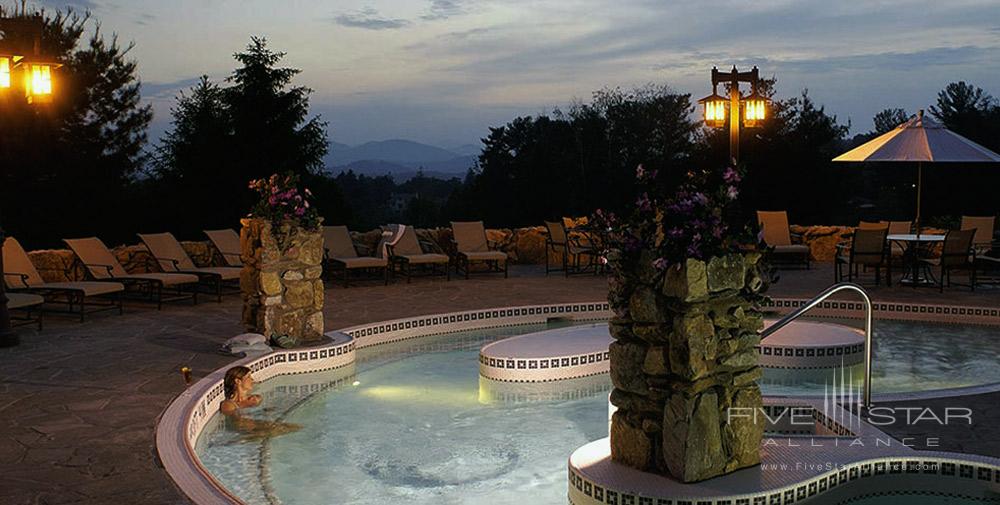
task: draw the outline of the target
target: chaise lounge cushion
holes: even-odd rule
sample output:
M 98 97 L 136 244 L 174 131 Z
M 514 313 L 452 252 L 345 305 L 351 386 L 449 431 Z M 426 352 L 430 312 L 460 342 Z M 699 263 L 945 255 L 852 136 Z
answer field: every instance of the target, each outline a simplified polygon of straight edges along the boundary
M 774 246 L 774 253 L 779 254 L 810 254 L 810 249 L 807 245 L 801 244 L 791 244 L 789 245 L 782 245 Z
M 184 269 L 184 273 L 196 273 L 216 275 L 220 276 L 222 280 L 232 280 L 239 279 L 242 268 L 238 267 L 197 267 L 195 268 Z
M 161 282 L 165 286 L 174 286 L 194 283 L 198 283 L 199 279 L 196 275 L 180 273 L 139 273 L 137 274 L 128 274 L 121 278 L 125 280 L 132 279 L 137 279 L 155 281 Z
M 346 269 L 369 268 L 377 268 L 386 267 L 388 261 L 384 258 L 368 257 L 345 257 L 343 258 L 328 258 L 329 260 L 341 263 Z
M 445 263 L 450 263 L 450 258 L 446 255 L 431 253 L 423 253 L 425 254 L 401 255 L 411 264 L 422 264 Z
M 17 293 L 7 293 L 6 295 L 8 299 L 7 306 L 10 309 L 18 309 L 41 305 L 44 301 L 44 297 L 35 294 Z
M 483 251 L 481 252 L 460 252 L 460 254 L 466 257 L 471 261 L 507 261 L 507 254 L 500 251 Z
M 50 289 L 82 292 L 87 297 L 114 293 L 123 291 L 124 287 L 121 283 L 113 282 L 78 281 L 76 282 L 62 282 L 46 283 L 38 287 L 44 289 Z

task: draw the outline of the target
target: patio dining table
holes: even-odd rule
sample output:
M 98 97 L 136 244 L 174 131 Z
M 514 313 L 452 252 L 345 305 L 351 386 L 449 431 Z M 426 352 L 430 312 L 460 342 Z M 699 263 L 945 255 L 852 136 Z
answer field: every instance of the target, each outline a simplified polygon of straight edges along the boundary
M 934 285 L 935 281 L 931 278 L 929 270 L 925 276 L 920 263 L 921 255 L 926 253 L 930 246 L 944 241 L 946 236 L 938 234 L 922 234 L 890 234 L 885 239 L 890 243 L 897 243 L 903 248 L 904 274 L 899 282 L 904 285 L 923 286 Z

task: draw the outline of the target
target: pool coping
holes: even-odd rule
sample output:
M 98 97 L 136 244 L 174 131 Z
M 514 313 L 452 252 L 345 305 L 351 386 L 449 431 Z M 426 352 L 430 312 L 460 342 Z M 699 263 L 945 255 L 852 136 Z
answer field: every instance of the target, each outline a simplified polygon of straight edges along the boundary
M 278 350 L 262 356 L 242 358 L 205 376 L 176 397 L 161 414 L 154 433 L 158 459 L 174 484 L 189 500 L 198 505 L 239 504 L 245 503 L 221 484 L 204 468 L 194 451 L 194 445 L 205 425 L 221 404 L 223 375 L 228 368 L 239 365 L 249 366 L 259 382 L 280 375 L 317 372 L 343 367 L 354 362 L 356 349 L 416 338 L 471 330 L 544 323 L 554 319 L 566 319 L 575 321 L 608 319 L 612 315 L 607 301 L 598 301 L 488 308 L 426 315 L 354 325 L 326 333 L 332 340 L 320 346 L 304 349 Z M 1000 308 L 939 304 L 872 302 L 876 318 L 887 319 L 1000 326 Z M 1000 383 L 942 390 L 944 396 L 935 396 L 936 391 L 897 394 L 875 395 L 875 402 L 958 396 L 1000 390 Z M 816 308 L 811 316 L 849 318 L 859 316 L 864 307 L 862 302 L 828 300 Z M 806 298 L 773 298 L 762 306 L 779 313 L 791 311 L 805 303 Z

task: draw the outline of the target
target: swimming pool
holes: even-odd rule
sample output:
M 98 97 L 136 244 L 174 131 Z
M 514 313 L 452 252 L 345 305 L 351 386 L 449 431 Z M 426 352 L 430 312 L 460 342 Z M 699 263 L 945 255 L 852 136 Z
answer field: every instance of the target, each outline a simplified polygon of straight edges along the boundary
M 216 417 L 199 437 L 196 450 L 204 466 L 226 487 L 250 504 L 471 503 L 509 504 L 566 502 L 566 459 L 575 448 L 607 435 L 607 394 L 611 386 L 607 375 L 546 385 L 533 395 L 531 385 L 505 385 L 480 381 L 477 357 L 481 346 L 501 338 L 551 328 L 543 324 L 432 336 L 359 350 L 355 366 L 327 372 L 273 378 L 257 386 L 266 402 L 253 416 L 301 424 L 302 431 L 266 440 L 242 440 Z M 1000 382 L 1000 363 L 995 362 L 997 328 L 881 321 L 876 325 L 874 381 L 875 394 L 893 391 L 915 391 Z M 819 374 L 798 382 L 790 372 L 768 370 L 761 384 L 765 394 L 820 394 L 826 377 Z

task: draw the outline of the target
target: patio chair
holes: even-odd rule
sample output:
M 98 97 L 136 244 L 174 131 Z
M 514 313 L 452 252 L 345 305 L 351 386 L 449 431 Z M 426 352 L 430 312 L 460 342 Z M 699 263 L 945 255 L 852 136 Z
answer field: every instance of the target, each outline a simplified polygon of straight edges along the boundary
M 61 282 L 46 282 L 42 277 L 19 242 L 14 237 L 7 237 L 3 245 L 4 278 L 6 287 L 13 291 L 31 293 L 43 296 L 48 303 L 67 305 L 67 312 L 75 314 L 78 306 L 80 322 L 84 321 L 87 314 L 104 310 L 118 309 L 120 315 L 123 311 L 123 293 L 126 286 L 116 282 L 75 281 Z
M 758 222 L 762 228 L 764 243 L 772 249 L 772 257 L 776 263 L 795 264 L 804 265 L 806 269 L 810 269 L 810 248 L 804 244 L 793 244 L 786 211 L 757 211 Z
M 974 291 L 976 283 L 976 253 L 973 245 L 975 230 L 969 230 L 950 230 L 945 236 L 940 257 L 936 258 L 926 258 L 919 260 L 928 268 L 939 268 L 939 274 L 938 283 L 941 293 L 946 285 L 951 286 L 951 271 L 964 269 L 969 271 L 970 279 L 969 287 Z
M 129 274 L 101 240 L 95 237 L 76 239 L 64 239 L 65 242 L 85 266 L 91 277 L 98 281 L 116 281 L 141 294 L 145 294 L 147 299 L 155 299 L 158 310 L 162 308 L 163 302 L 176 301 L 191 299 L 193 304 L 197 304 L 197 286 L 199 279 L 197 275 L 181 273 L 145 273 Z M 171 291 L 169 298 L 164 297 L 164 289 Z
M 488 239 L 484 225 L 482 221 L 473 222 L 451 222 L 456 254 L 456 272 L 460 274 L 464 273 L 465 278 L 469 279 L 472 263 L 484 263 L 489 268 L 487 272 L 503 273 L 506 279 L 508 275 L 508 258 L 506 253 L 498 250 Z
M 43 327 L 43 315 L 42 306 L 46 300 L 41 296 L 36 294 L 22 293 L 5 293 L 7 300 L 7 307 L 10 312 L 9 315 L 10 322 L 12 327 L 35 324 L 40 332 Z
M 209 288 L 215 293 L 218 302 L 222 302 L 223 286 L 230 287 L 228 294 L 239 293 L 238 285 L 242 268 L 230 266 L 212 267 L 197 267 L 177 239 L 170 232 L 153 234 L 138 234 L 139 238 L 157 261 L 163 272 L 168 272 L 192 274 L 198 276 L 200 284 Z
M 343 287 L 349 287 L 351 271 L 370 271 L 381 272 L 384 282 L 388 285 L 389 278 L 388 261 L 385 257 L 359 256 L 346 226 L 323 226 L 322 232 L 324 243 L 324 262 L 332 278 L 338 271 L 343 273 Z
M 886 242 L 887 228 L 865 229 L 859 227 L 855 232 L 851 241 L 849 248 L 838 247 L 838 253 L 835 259 L 835 283 L 839 282 L 844 278 L 843 266 L 847 266 L 848 281 L 853 281 L 855 275 L 859 275 L 858 266 L 875 268 L 875 282 L 876 286 L 880 284 L 882 267 L 886 266 L 887 270 L 886 275 L 887 285 L 891 286 L 891 268 L 886 260 L 887 252 Z
M 413 265 L 427 269 L 431 275 L 445 275 L 447 280 L 450 280 L 450 259 L 446 254 L 430 253 L 425 253 L 413 228 L 409 226 L 405 226 L 402 236 L 394 244 L 384 243 L 388 252 L 391 272 L 392 275 L 398 270 L 406 276 L 407 283 L 411 283 Z
M 544 221 L 547 233 L 545 247 L 546 275 L 550 272 L 557 271 L 563 271 L 567 277 L 571 274 L 587 272 L 591 267 L 597 272 L 598 259 L 599 255 L 597 249 L 590 243 L 579 237 L 570 236 L 563 221 Z M 561 257 L 561 268 L 550 268 L 550 253 L 558 253 Z M 587 263 L 581 264 L 581 257 L 587 257 Z
M 995 216 L 962 216 L 960 230 L 975 230 L 972 246 L 978 253 L 982 254 L 992 249 L 994 244 L 994 236 Z
M 222 257 L 227 266 L 234 267 L 242 267 L 240 235 L 232 229 L 219 229 L 217 230 L 203 230 Z

